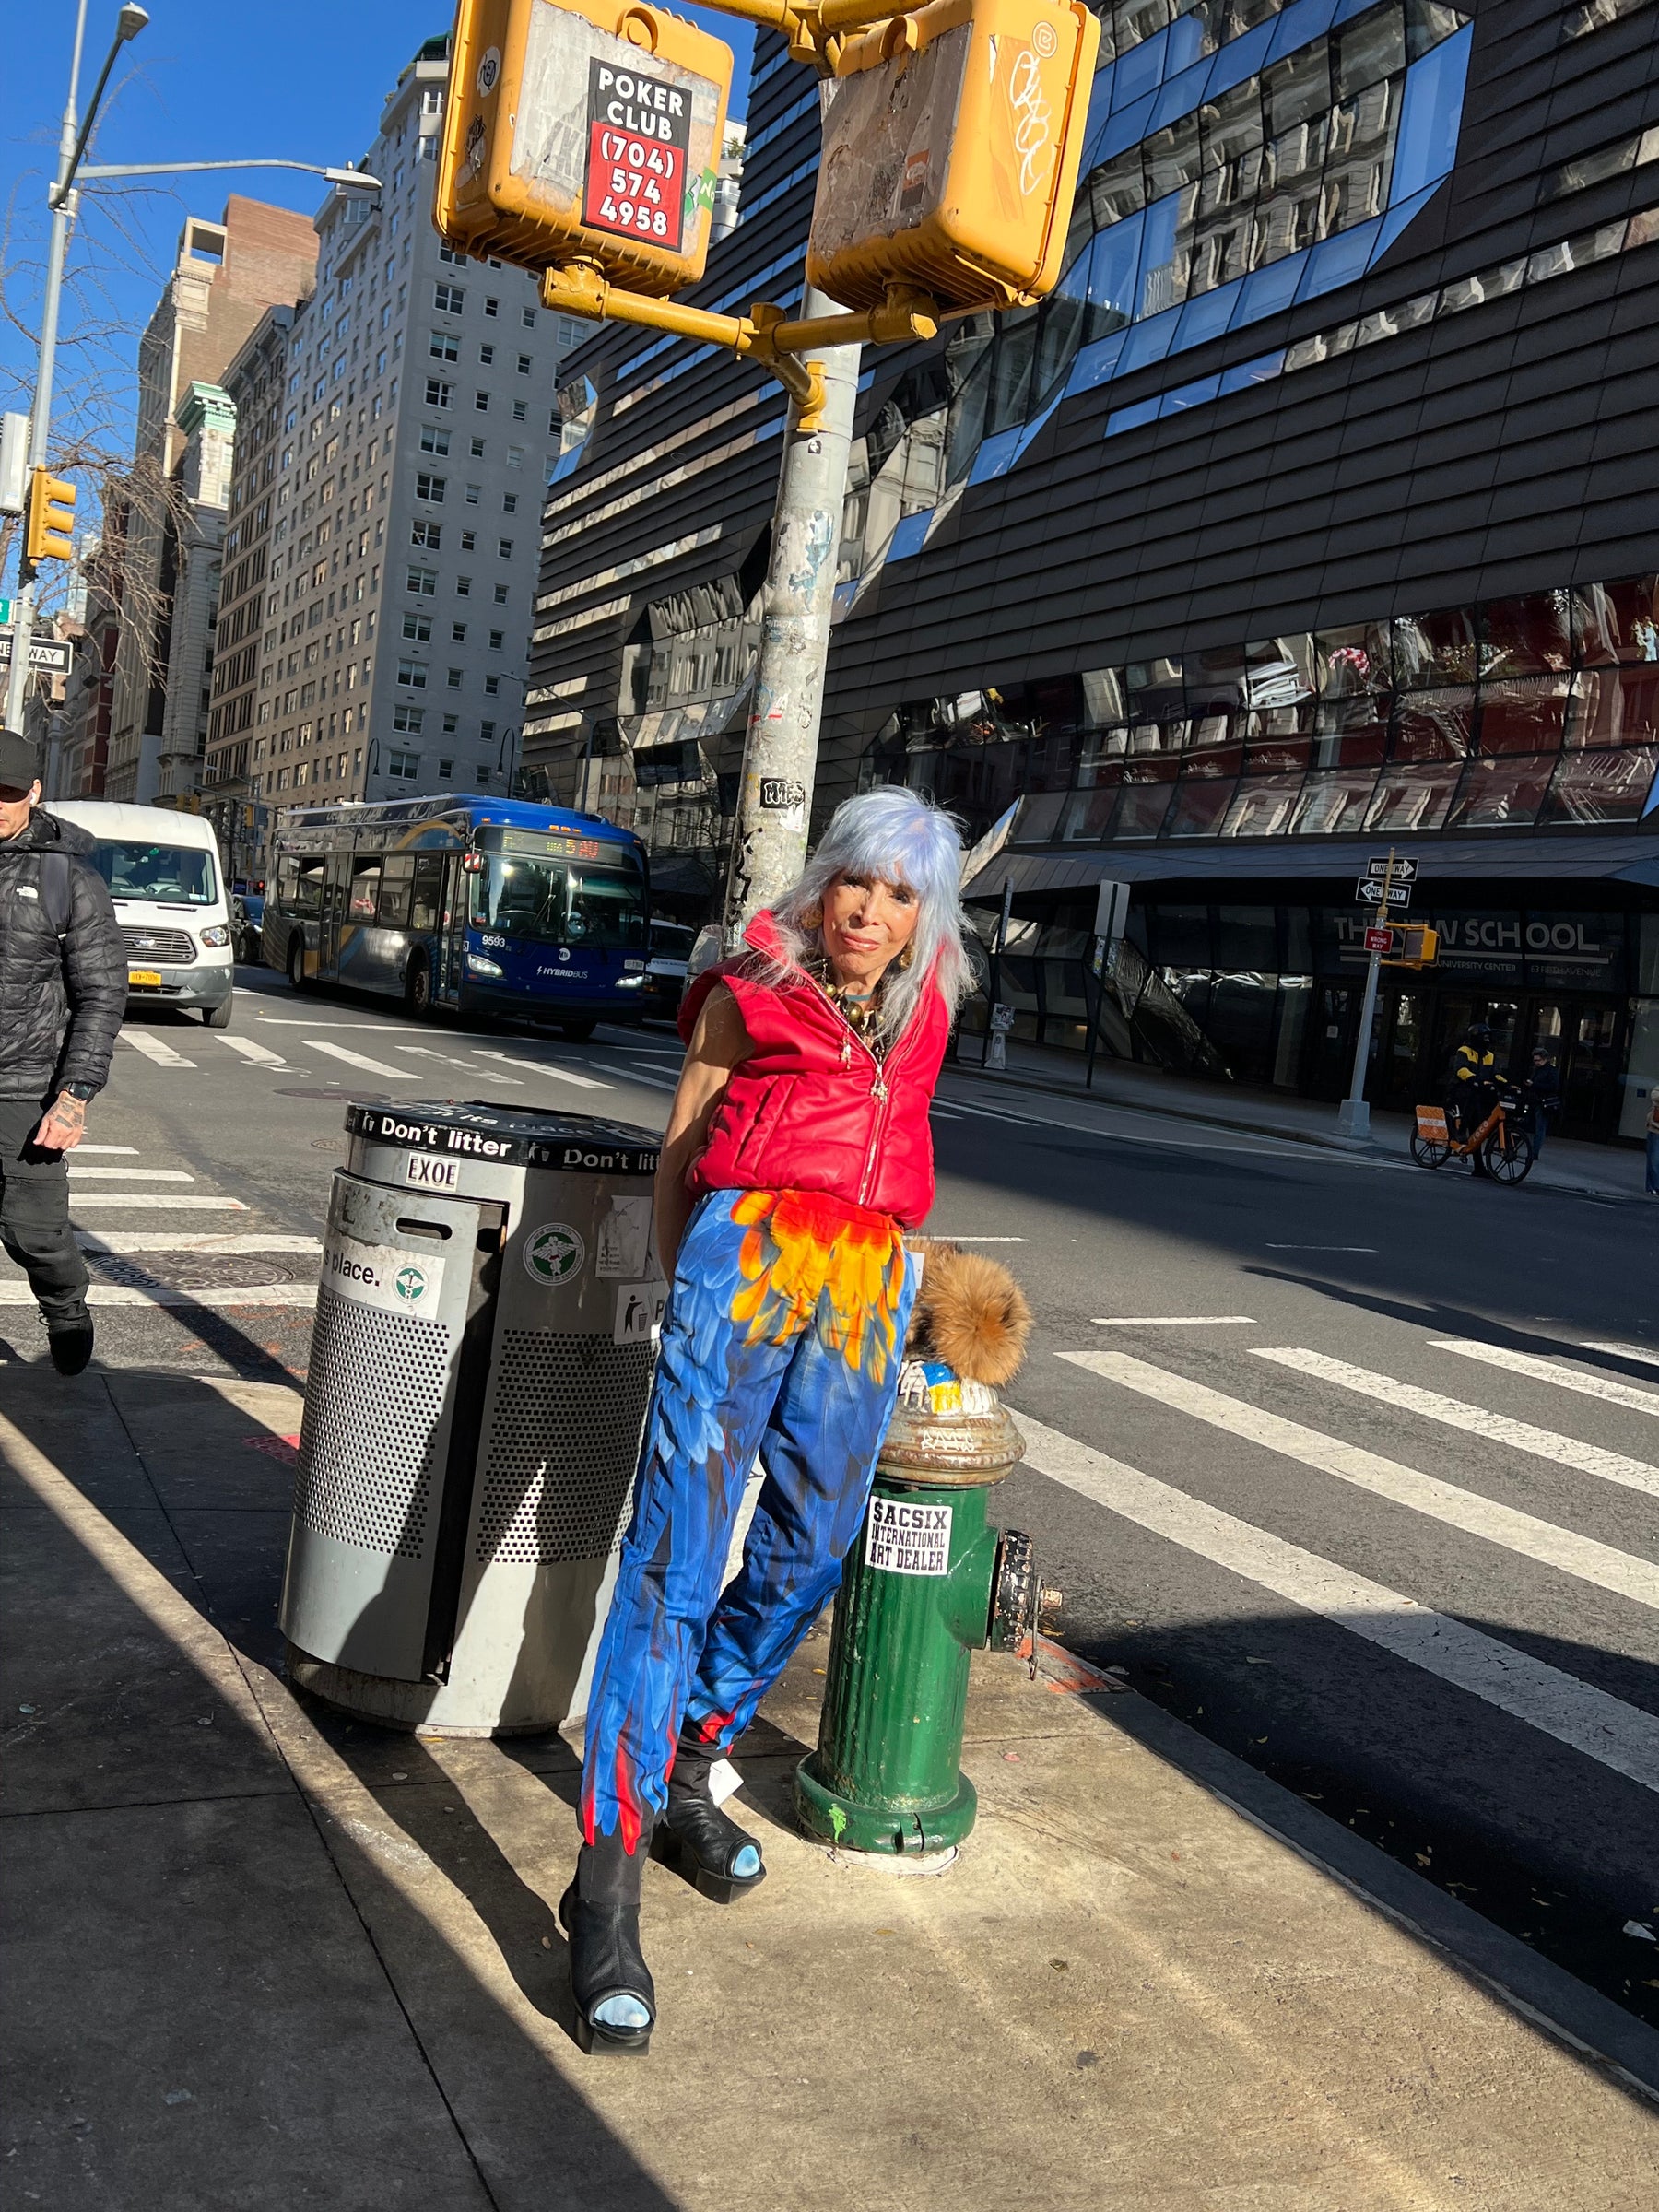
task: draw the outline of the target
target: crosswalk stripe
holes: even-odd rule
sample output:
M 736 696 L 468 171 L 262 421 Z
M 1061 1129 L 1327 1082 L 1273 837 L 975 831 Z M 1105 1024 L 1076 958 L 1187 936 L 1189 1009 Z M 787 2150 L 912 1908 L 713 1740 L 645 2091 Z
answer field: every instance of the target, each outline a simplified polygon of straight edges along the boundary
M 1592 1342 L 1583 1345 L 1581 1348 L 1617 1356 L 1647 1365 L 1659 1366 L 1659 1348 L 1619 1342 Z
M 480 1069 L 472 1062 L 453 1057 L 427 1047 L 398 1045 L 394 1048 L 399 1052 L 427 1058 L 474 1076 L 488 1076 L 491 1079 L 514 1087 L 523 1087 L 521 1078 L 500 1074 L 492 1069 Z
M 163 1041 L 143 1030 L 124 1030 L 119 1033 L 121 1041 L 159 1065 L 170 1067 L 194 1067 L 197 1063 L 181 1054 Z
M 165 1307 L 184 1306 L 211 1309 L 253 1306 L 310 1309 L 316 1303 L 317 1285 L 288 1282 L 274 1285 L 203 1290 L 186 1290 L 160 1284 L 149 1288 L 95 1283 L 87 1291 L 88 1303 L 94 1306 Z M 0 1280 L 0 1309 L 34 1304 L 34 1294 L 26 1281 Z
M 1063 1359 L 1224 1431 L 1625 1597 L 1659 1610 L 1659 1563 L 1636 1557 L 1249 1404 L 1126 1354 L 1090 1351 L 1060 1354 Z
M 65 1162 L 67 1174 L 78 1181 L 97 1179 L 122 1182 L 159 1182 L 192 1183 L 196 1179 L 185 1171 L 136 1168 L 87 1167 L 72 1157 Z
M 180 1252 L 232 1254 L 322 1253 L 322 1242 L 314 1237 L 282 1233 L 125 1230 L 108 1229 L 96 1231 L 77 1230 L 76 1241 L 83 1251 L 114 1255 L 158 1252 Z
M 1659 1393 L 1540 1358 L 1478 1341 L 1453 1338 L 1432 1340 L 1430 1347 L 1556 1384 L 1566 1389 L 1653 1416 L 1659 1416 Z
M 288 1064 L 280 1054 L 253 1040 L 237 1035 L 223 1034 L 218 1037 L 218 1042 L 253 1065 L 284 1069 Z
M 1516 1649 L 1146 1475 L 1020 1413 L 1028 1466 L 1143 1528 L 1323 1618 L 1550 1735 L 1650 1790 L 1659 1792 L 1659 1720 Z
M 309 1047 L 322 1052 L 349 1065 L 383 1077 L 403 1082 L 418 1082 L 421 1079 L 418 1074 L 399 1068 L 320 1039 L 307 1037 L 301 1041 Z
M 128 1145 L 83 1143 L 75 1148 L 77 1155 L 119 1155 L 138 1158 L 139 1147 Z
M 105 1208 L 178 1210 L 222 1210 L 249 1211 L 247 1205 L 233 1198 L 217 1195 L 157 1194 L 83 1189 L 71 1193 L 71 1206 L 76 1216 L 91 1204 Z
M 1397 1380 L 1302 1347 L 1250 1347 L 1252 1355 L 1457 1429 L 1465 1434 L 1494 1441 L 1653 1496 L 1659 1496 L 1659 1467 Z
M 1093 1325 L 1103 1327 L 1256 1325 L 1253 1317 L 1235 1315 L 1222 1316 L 1195 1316 L 1092 1317 Z
M 503 1053 L 480 1049 L 475 1056 L 500 1065 L 525 1069 L 531 1073 L 582 1088 L 605 1090 L 614 1088 L 614 1085 L 580 1074 L 565 1066 L 531 1062 Z

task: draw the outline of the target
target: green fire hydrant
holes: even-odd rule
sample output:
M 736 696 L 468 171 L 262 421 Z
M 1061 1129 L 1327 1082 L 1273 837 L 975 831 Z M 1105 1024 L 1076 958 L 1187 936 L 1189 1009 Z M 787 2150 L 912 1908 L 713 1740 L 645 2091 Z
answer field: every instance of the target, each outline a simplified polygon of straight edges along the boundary
M 959 1770 L 971 1653 L 984 1647 L 1033 1656 L 1040 1608 L 1058 1604 L 1058 1594 L 1039 1588 L 1029 1536 L 987 1524 L 987 1492 L 1019 1462 L 1024 1441 L 994 1392 L 933 1360 L 910 1360 L 902 1371 L 897 1406 L 881 1450 L 864 1529 L 848 1557 L 834 1614 L 818 1745 L 795 1773 L 796 1806 L 806 1832 L 839 1847 L 873 1853 L 917 1854 L 956 1846 L 972 1830 L 978 1805 L 973 1785 Z

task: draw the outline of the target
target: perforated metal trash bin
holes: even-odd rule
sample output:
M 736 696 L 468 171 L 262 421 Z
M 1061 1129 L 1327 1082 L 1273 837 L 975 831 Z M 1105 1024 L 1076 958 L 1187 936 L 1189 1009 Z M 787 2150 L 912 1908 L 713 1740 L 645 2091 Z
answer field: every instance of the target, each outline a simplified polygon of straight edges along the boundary
M 334 1178 L 300 1446 L 294 1512 L 280 1615 L 293 1679 L 336 1705 L 394 1725 L 475 1735 L 554 1727 L 582 1707 L 631 1480 L 666 1288 L 659 1276 L 650 1219 L 658 1141 L 651 1132 L 589 1117 L 451 1101 L 348 1109 L 348 1160 Z

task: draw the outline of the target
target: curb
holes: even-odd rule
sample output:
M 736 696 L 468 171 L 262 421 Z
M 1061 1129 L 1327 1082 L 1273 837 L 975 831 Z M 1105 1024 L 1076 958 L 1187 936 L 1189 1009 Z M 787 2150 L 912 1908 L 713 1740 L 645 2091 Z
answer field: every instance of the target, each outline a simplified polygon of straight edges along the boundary
M 1182 1104 L 1149 1104 L 1018 1071 L 997 1074 L 953 1058 L 947 1060 L 941 1075 L 956 1073 L 999 1087 L 1005 1084 L 1077 1101 L 1191 1122 L 1200 1125 L 1262 1135 L 1277 1141 L 1406 1165 L 1403 1156 L 1375 1142 L 1205 1112 Z M 1535 1190 L 1628 1205 L 1639 1204 L 1642 1195 L 1610 1185 L 1539 1182 Z

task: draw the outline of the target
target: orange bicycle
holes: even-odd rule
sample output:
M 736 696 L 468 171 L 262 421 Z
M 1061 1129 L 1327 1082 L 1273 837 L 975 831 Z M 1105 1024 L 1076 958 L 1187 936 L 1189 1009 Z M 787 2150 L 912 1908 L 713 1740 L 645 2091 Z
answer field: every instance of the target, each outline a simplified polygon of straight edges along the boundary
M 1512 1187 L 1524 1182 L 1530 1172 L 1535 1157 L 1526 1124 L 1528 1109 L 1517 1091 L 1501 1089 L 1490 1112 L 1476 1129 L 1463 1138 L 1453 1135 L 1444 1108 L 1418 1104 L 1410 1148 L 1415 1161 L 1425 1168 L 1437 1169 L 1456 1157 L 1479 1161 L 1495 1182 Z

